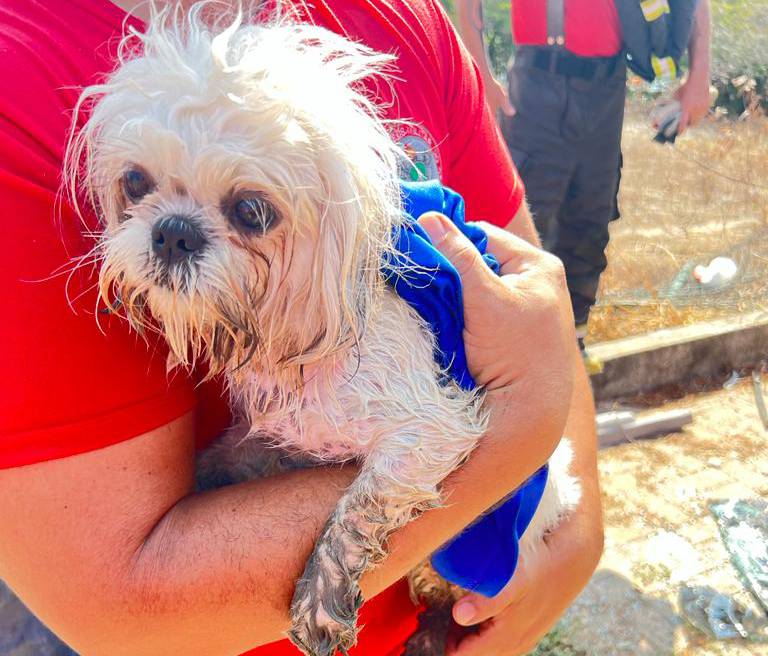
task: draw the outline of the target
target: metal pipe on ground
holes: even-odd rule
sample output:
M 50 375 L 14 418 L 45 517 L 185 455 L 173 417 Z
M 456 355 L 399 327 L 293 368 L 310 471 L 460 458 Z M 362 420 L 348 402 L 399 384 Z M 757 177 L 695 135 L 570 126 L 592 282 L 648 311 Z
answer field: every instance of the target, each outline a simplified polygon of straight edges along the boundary
M 683 427 L 692 422 L 692 414 L 690 410 L 683 409 L 655 413 L 640 417 L 629 411 L 616 411 L 600 413 L 597 416 L 597 432 L 600 447 L 605 447 L 630 441 L 650 438 L 680 431 Z

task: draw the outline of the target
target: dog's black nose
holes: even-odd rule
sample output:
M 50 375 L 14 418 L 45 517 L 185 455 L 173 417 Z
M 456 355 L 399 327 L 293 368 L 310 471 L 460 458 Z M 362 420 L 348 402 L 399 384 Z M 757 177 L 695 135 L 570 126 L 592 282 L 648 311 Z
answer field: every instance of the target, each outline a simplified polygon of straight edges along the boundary
M 188 258 L 201 249 L 205 244 L 205 237 L 192 221 L 181 215 L 171 215 L 157 221 L 152 231 L 153 250 L 157 257 L 169 264 L 181 261 Z

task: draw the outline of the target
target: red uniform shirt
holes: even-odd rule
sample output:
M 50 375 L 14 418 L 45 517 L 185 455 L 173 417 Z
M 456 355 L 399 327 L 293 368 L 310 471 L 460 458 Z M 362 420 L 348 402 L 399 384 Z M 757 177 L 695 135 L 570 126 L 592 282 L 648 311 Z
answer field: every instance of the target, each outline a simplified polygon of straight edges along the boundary
M 5 245 L 0 263 L 0 437 L 0 468 L 20 466 L 95 450 L 141 435 L 196 408 L 198 445 L 207 443 L 227 426 L 228 410 L 217 385 L 196 386 L 194 376 L 178 372 L 167 376 L 165 346 L 151 339 L 148 345 L 116 317 L 96 317 L 95 271 L 88 261 L 72 272 L 74 259 L 87 253 L 93 245 L 69 206 L 57 207 L 56 197 L 70 116 L 80 89 L 114 67 L 114 56 L 125 14 L 106 0 L 4 0 L 0 5 L 0 78 L 5 86 L 0 97 L 0 221 Z M 390 116 L 413 121 L 414 125 L 394 135 L 415 157 L 414 167 L 428 174 L 439 174 L 443 182 L 459 191 L 467 201 L 468 215 L 506 225 L 518 208 L 524 191 L 485 103 L 476 70 L 436 0 L 316 0 L 309 18 L 325 26 L 399 57 Z M 415 627 L 413 607 L 402 582 L 367 603 L 362 610 L 360 642 L 354 653 L 372 656 L 395 653 Z M 251 652 L 271 656 L 297 653 L 285 641 Z M 86 221 L 97 229 L 95 216 Z
M 622 49 L 622 32 L 614 0 L 564 0 L 564 26 L 565 48 L 576 55 L 587 57 L 603 57 L 616 55 Z M 546 0 L 511 0 L 511 20 L 514 42 L 518 45 L 547 45 L 547 23 Z

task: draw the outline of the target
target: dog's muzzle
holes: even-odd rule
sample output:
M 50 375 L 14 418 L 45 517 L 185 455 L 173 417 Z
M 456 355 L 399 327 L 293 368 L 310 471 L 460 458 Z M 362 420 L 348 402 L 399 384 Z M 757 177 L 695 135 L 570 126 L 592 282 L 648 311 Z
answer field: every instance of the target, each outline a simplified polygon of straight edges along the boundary
M 156 256 L 165 263 L 169 265 L 187 260 L 204 247 L 206 243 L 205 237 L 198 227 L 187 217 L 179 215 L 171 215 L 158 220 L 152 230 L 152 249 Z

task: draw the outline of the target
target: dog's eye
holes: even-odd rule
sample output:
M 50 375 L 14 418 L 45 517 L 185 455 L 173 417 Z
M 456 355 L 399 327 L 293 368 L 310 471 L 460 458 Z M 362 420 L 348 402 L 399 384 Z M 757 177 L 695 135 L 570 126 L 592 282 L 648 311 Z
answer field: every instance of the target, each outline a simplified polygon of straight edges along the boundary
M 250 230 L 260 230 L 264 233 L 275 224 L 279 218 L 276 210 L 273 205 L 260 195 L 255 194 L 237 198 L 231 206 L 230 215 L 230 220 L 240 227 Z
M 137 202 L 151 191 L 153 190 L 154 184 L 146 173 L 140 169 L 136 168 L 132 168 L 124 172 L 122 180 L 124 191 L 128 199 L 133 202 Z

